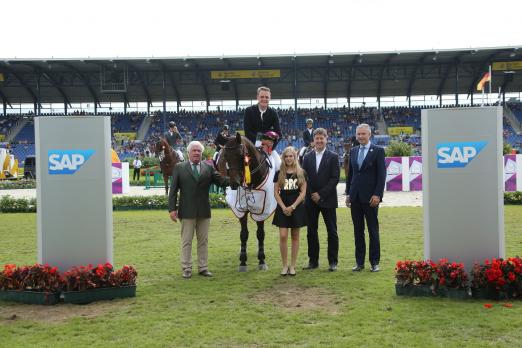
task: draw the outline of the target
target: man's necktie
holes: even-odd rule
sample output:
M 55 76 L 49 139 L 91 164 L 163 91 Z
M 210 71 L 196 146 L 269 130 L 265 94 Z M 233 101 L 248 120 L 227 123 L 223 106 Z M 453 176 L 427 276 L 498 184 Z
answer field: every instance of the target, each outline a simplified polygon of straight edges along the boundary
M 358 162 L 359 170 L 361 167 L 364 159 L 364 155 L 365 147 L 360 147 L 359 149 L 358 158 Z
M 192 168 L 193 174 L 196 179 L 199 179 L 200 174 L 199 174 L 197 166 L 197 164 L 192 164 Z

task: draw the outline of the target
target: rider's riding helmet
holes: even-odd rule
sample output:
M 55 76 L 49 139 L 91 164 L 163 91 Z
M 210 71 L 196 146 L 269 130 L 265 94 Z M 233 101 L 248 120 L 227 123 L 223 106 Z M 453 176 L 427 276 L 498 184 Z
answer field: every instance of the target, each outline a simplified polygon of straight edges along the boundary
M 262 140 L 270 140 L 274 142 L 277 142 L 279 138 L 279 134 L 273 131 L 268 131 L 261 136 Z

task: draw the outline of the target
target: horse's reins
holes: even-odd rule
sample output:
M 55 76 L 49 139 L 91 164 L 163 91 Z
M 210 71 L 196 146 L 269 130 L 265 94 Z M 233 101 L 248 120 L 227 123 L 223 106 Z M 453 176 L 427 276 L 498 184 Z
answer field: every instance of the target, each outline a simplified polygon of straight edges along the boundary
M 240 154 L 243 158 L 244 167 L 243 180 L 245 184 L 250 184 L 251 180 L 251 175 L 254 174 L 260 170 L 262 165 L 265 163 L 271 168 L 271 164 L 268 160 L 268 155 L 262 150 L 263 157 L 259 163 L 257 167 L 251 170 L 249 164 L 251 158 L 243 143 L 236 146 L 224 146 L 223 149 L 233 150 L 239 148 L 240 150 Z M 227 169 L 227 174 L 231 170 L 236 170 L 240 171 L 241 168 L 237 167 L 229 166 Z M 227 160 L 226 162 L 227 166 L 228 164 Z

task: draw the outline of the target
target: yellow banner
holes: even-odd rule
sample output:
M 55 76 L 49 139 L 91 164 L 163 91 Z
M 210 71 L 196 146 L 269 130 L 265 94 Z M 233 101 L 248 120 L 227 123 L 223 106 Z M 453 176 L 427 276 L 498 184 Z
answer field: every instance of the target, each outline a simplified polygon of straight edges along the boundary
M 211 71 L 211 79 L 246 79 L 267 78 L 280 78 L 280 69 L 274 69 L 272 70 L 240 70 L 218 71 Z
M 0 74 L 0 82 L 3 82 L 4 80 L 4 76 L 1 72 Z
M 135 140 L 137 137 L 137 133 L 135 132 L 118 132 L 113 134 L 116 141 L 127 140 Z
M 4 134 L 0 134 L 0 142 L 4 141 L 5 139 L 5 135 Z
M 522 61 L 513 61 L 509 62 L 493 62 L 492 66 L 492 70 L 495 71 L 517 70 L 522 70 Z
M 413 127 L 409 126 L 404 126 L 406 127 L 388 127 L 388 134 L 393 136 L 398 135 L 404 134 L 405 135 L 410 135 L 414 133 Z

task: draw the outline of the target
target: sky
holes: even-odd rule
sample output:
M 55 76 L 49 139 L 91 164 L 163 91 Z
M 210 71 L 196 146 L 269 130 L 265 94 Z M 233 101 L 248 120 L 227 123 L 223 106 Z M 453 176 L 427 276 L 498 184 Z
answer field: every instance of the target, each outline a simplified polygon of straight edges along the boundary
M 521 0 L 475 1 L 454 0 L 422 1 L 387 0 L 345 1 L 241 0 L 204 1 L 114 0 L 18 0 L 3 2 L 0 8 L 0 59 L 19 58 L 184 57 L 288 54 L 374 52 L 513 46 L 522 46 L 522 27 L 520 23 L 522 4 Z

